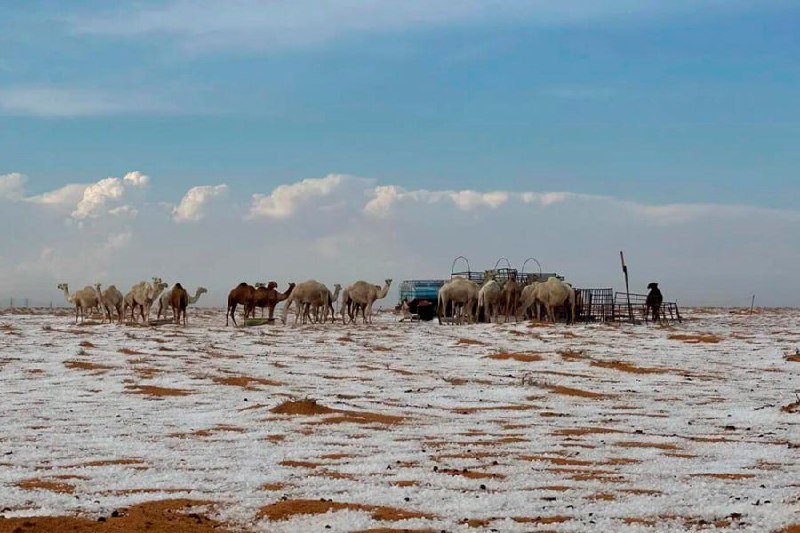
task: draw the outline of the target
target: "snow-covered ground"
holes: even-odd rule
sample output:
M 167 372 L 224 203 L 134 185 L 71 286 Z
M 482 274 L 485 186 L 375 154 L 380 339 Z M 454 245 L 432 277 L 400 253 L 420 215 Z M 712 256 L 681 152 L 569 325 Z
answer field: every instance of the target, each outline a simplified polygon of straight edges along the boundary
M 687 310 L 688 321 L 669 327 L 614 325 L 543 326 L 526 323 L 464 326 L 398 323 L 387 313 L 373 326 L 310 325 L 225 328 L 223 311 L 191 310 L 188 328 L 169 325 L 152 328 L 101 324 L 76 326 L 69 314 L 0 315 L 0 508 L 6 517 L 45 515 L 106 515 L 115 509 L 155 499 L 184 498 L 216 502 L 212 516 L 236 528 L 270 531 L 344 531 L 392 528 L 416 530 L 581 531 L 683 531 L 692 527 L 744 531 L 775 531 L 800 521 L 800 415 L 792 406 L 800 389 L 800 361 L 791 356 L 800 346 L 800 310 L 768 310 L 750 316 L 729 310 Z

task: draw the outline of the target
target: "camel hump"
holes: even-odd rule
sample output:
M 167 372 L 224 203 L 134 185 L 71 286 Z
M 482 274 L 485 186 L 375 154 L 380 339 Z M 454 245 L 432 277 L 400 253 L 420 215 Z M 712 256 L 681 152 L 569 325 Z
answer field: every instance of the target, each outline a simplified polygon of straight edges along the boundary
M 176 283 L 174 288 L 183 289 L 182 285 L 180 283 Z
M 239 287 L 245 287 L 249 285 L 245 282 L 241 282 L 238 286 Z

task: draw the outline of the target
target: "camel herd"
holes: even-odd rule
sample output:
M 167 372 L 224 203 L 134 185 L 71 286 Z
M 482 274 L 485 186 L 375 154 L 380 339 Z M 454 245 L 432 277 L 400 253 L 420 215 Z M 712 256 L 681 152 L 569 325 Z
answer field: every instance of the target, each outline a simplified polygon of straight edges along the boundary
M 440 324 L 448 309 L 452 310 L 453 322 L 457 324 L 477 322 L 480 311 L 483 310 L 485 320 L 496 323 L 498 316 L 503 316 L 506 322 L 512 315 L 515 321 L 533 311 L 538 321 L 543 306 L 549 319 L 554 322 L 556 310 L 566 306 L 568 312 L 567 321 L 575 321 L 577 293 L 571 285 L 552 276 L 546 282 L 535 282 L 525 285 L 518 283 L 513 276 L 502 284 L 494 279 L 488 272 L 482 285 L 461 277 L 452 278 L 439 289 L 437 311 L 438 319 Z
M 285 291 L 279 292 L 277 282 L 249 284 L 242 282 L 229 292 L 226 309 L 226 326 L 231 320 L 238 327 L 235 315 L 237 308 L 242 306 L 244 320 L 255 317 L 255 308 L 262 308 L 262 318 L 267 309 L 269 321 L 274 320 L 274 312 L 278 303 L 285 302 L 281 319 L 285 325 L 289 311 L 295 309 L 295 321 L 322 323 L 336 318 L 335 304 L 342 295 L 339 313 L 343 324 L 355 321 L 360 313 L 364 324 L 372 323 L 374 302 L 387 296 L 392 280 L 387 278 L 383 287 L 361 280 L 344 287 L 335 283 L 333 292 L 324 284 L 315 280 L 289 284 Z M 550 321 L 555 321 L 555 314 L 558 309 L 566 307 L 568 321 L 575 321 L 576 292 L 571 285 L 553 277 L 542 283 L 536 282 L 528 284 L 519 283 L 513 277 L 500 284 L 489 273 L 482 284 L 460 277 L 453 278 L 438 289 L 438 313 L 439 324 L 450 309 L 455 324 L 477 322 L 481 310 L 486 321 L 496 322 L 501 315 L 507 321 L 513 316 L 515 321 L 534 313 L 538 320 L 543 306 Z M 67 283 L 58 284 L 68 302 L 76 307 L 76 322 L 89 312 L 102 311 L 110 323 L 115 316 L 120 323 L 130 310 L 131 321 L 137 322 L 137 312 L 143 323 L 148 323 L 152 306 L 158 301 L 157 319 L 167 318 L 167 311 L 172 310 L 172 317 L 176 324 L 187 324 L 186 310 L 189 305 L 196 303 L 207 290 L 200 286 L 192 297 L 178 282 L 167 291 L 168 284 L 154 276 L 150 282 L 140 281 L 124 295 L 113 285 L 103 291 L 99 283 L 70 294 Z
M 279 302 L 285 301 L 281 320 L 285 325 L 289 309 L 296 308 L 295 322 L 326 322 L 329 318 L 334 322 L 336 314 L 334 306 L 341 292 L 342 298 L 340 312 L 343 323 L 354 322 L 360 311 L 364 323 L 372 323 L 373 305 L 376 300 L 385 298 L 388 293 L 392 280 L 387 278 L 383 287 L 361 280 L 355 282 L 343 289 L 339 283 L 335 284 L 333 292 L 324 284 L 315 280 L 310 280 L 297 284 L 291 282 L 284 293 L 277 292 L 277 282 L 271 281 L 268 285 L 258 284 L 254 286 L 243 282 L 229 292 L 226 313 L 226 326 L 231 319 L 236 326 L 235 312 L 238 306 L 243 306 L 244 319 L 255 318 L 255 307 L 261 307 L 263 316 L 264 308 L 268 309 L 270 320 L 274 319 L 274 309 Z
M 197 302 L 201 295 L 208 291 L 202 287 L 198 288 L 194 296 L 190 296 L 180 283 L 176 283 L 170 290 L 164 291 L 169 286 L 159 278 L 154 276 L 151 282 L 142 281 L 133 286 L 128 293 L 124 295 L 113 285 L 104 290 L 98 282 L 94 287 L 87 286 L 73 294 L 69 293 L 68 284 L 64 283 L 58 285 L 58 289 L 63 291 L 66 301 L 76 307 L 76 324 L 79 317 L 83 320 L 88 312 L 105 311 L 105 316 L 111 323 L 115 311 L 117 319 L 121 323 L 129 308 L 131 315 L 131 321 L 136 322 L 136 311 L 138 310 L 143 322 L 148 323 L 151 309 L 155 301 L 159 301 L 158 316 L 159 320 L 163 312 L 166 319 L 167 310 L 171 310 L 176 323 L 180 324 L 182 319 L 185 326 L 187 322 L 186 310 L 189 305 Z

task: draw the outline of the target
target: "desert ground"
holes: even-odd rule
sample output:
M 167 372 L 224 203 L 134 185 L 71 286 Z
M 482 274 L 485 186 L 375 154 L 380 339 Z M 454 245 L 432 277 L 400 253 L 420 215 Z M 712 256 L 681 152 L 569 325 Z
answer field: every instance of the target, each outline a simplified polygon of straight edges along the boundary
M 149 526 L 151 531 L 622 531 L 796 531 L 800 522 L 800 400 L 800 310 L 758 310 L 755 314 L 725 309 L 687 309 L 685 323 L 666 326 L 615 324 L 553 325 L 529 322 L 462 326 L 396 322 L 394 314 L 380 314 L 373 326 L 314 325 L 225 328 L 223 310 L 189 309 L 189 327 L 75 323 L 70 312 L 4 313 L 0 322 L 0 531 L 131 531 Z

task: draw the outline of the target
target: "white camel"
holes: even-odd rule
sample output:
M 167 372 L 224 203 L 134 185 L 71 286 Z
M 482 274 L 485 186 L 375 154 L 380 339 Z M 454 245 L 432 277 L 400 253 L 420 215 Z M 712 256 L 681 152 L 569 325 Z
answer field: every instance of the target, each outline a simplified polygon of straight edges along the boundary
M 167 290 L 160 295 L 159 302 L 159 307 L 157 313 L 157 320 L 161 320 L 162 311 L 166 320 L 167 317 L 167 312 L 172 310 L 170 299 L 173 290 Z M 189 296 L 187 304 L 192 305 L 196 303 L 202 295 L 208 292 L 206 288 L 202 287 L 198 287 L 195 292 L 195 296 Z
M 545 306 L 549 320 L 555 323 L 555 309 L 565 305 L 569 305 L 569 313 L 567 318 L 568 322 L 574 322 L 576 313 L 576 298 L 575 291 L 572 286 L 554 277 L 550 277 L 547 281 L 538 285 L 534 291 L 535 299 L 540 302 Z
M 78 321 L 79 314 L 82 322 L 85 318 L 85 314 L 87 310 L 90 311 L 98 305 L 98 298 L 94 288 L 89 286 L 76 292 L 76 293 L 70 296 L 67 282 L 58 285 L 58 289 L 62 290 L 68 303 L 75 305 L 76 313 L 76 324 Z
M 291 306 L 297 301 L 297 312 L 295 322 L 296 324 L 302 315 L 302 323 L 305 324 L 307 318 L 311 318 L 305 312 L 307 306 L 310 308 L 314 306 L 322 307 L 323 305 L 327 306 L 329 291 L 325 285 L 315 280 L 308 280 L 296 285 L 285 302 L 282 318 L 283 324 L 286 324 L 288 312 Z
M 485 319 L 492 323 L 496 322 L 497 315 L 501 304 L 501 297 L 503 293 L 502 289 L 498 283 L 493 279 L 489 279 L 481 288 L 478 293 L 478 310 L 483 309 Z
M 124 296 L 124 309 L 131 308 L 131 315 L 132 321 L 136 322 L 135 313 L 136 308 L 139 308 L 142 319 L 144 323 L 149 323 L 149 317 L 151 308 L 154 301 L 159 297 L 161 292 L 169 285 L 157 277 L 153 277 L 150 283 L 142 281 L 132 287 L 128 294 Z
M 444 284 L 439 290 L 438 295 L 437 314 L 440 325 L 442 322 L 442 316 L 446 314 L 448 304 L 452 305 L 454 323 L 461 324 L 465 314 L 467 322 L 474 322 L 474 309 L 477 303 L 479 290 L 476 283 L 463 278 L 457 277 Z
M 346 291 L 347 301 L 343 298 L 341 312 L 343 323 L 346 323 L 346 317 L 345 313 L 351 305 L 361 307 L 363 323 L 373 323 L 373 305 L 376 300 L 385 298 L 391 286 L 392 279 L 386 279 L 383 287 L 371 284 L 362 280 L 356 282 L 347 287 Z

